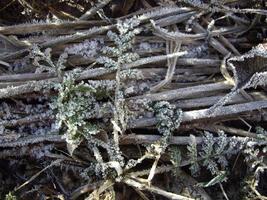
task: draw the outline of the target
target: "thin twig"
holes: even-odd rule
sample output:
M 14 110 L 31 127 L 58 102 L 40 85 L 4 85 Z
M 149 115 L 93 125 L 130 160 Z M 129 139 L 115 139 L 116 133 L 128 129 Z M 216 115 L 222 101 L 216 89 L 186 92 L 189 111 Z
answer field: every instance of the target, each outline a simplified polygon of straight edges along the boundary
M 88 19 L 97 13 L 97 11 L 107 5 L 111 0 L 104 0 L 100 1 L 94 6 L 84 13 L 79 19 L 80 20 L 86 20 Z
M 166 191 L 154 186 L 149 186 L 146 184 L 140 183 L 142 182 L 137 182 L 137 181 L 131 178 L 124 178 L 122 181 L 128 185 L 139 189 L 142 190 L 147 190 L 154 193 L 158 194 L 165 197 L 169 199 L 182 200 L 194 200 L 191 198 L 185 197 L 181 195 L 176 194 L 169 192 Z

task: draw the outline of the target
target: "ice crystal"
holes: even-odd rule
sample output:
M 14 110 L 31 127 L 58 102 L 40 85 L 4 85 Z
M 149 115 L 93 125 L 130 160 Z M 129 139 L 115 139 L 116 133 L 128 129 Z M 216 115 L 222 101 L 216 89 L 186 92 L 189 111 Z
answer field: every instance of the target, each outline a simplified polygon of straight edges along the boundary
M 191 142 L 187 149 L 188 149 L 188 155 L 190 159 L 191 167 L 190 167 L 192 175 L 196 175 L 200 170 L 200 166 L 204 166 L 214 175 L 220 174 L 220 169 L 225 170 L 228 164 L 227 158 L 228 159 L 233 155 L 238 153 L 242 148 L 244 144 L 234 137 L 229 138 L 221 131 L 218 133 L 219 137 L 215 138 L 211 133 L 205 132 L 200 150 L 199 152 L 198 150 L 195 136 L 191 135 Z
M 245 159 L 249 167 L 253 170 L 257 167 L 264 166 L 266 166 L 266 161 L 264 161 L 264 155 L 266 154 L 267 150 L 267 131 L 265 130 L 261 127 L 256 127 L 256 132 L 258 137 L 256 138 L 251 139 L 247 142 L 243 152 L 245 156 Z
M 63 78 L 63 83 L 58 86 L 59 93 L 56 102 L 50 106 L 57 110 L 56 119 L 57 117 L 57 124 L 58 128 L 65 126 L 68 128 L 65 134 L 65 137 L 68 144 L 73 147 L 72 151 L 76 148 L 86 134 L 95 134 L 98 132 L 96 126 L 86 121 L 87 115 L 95 115 L 95 106 L 98 104 L 96 100 L 94 95 L 96 92 L 95 88 L 88 84 L 82 82 L 76 85 L 73 78 L 71 75 Z
M 108 31 L 107 35 L 111 41 L 113 41 L 116 46 L 112 47 L 106 46 L 102 48 L 101 52 L 107 56 L 100 56 L 97 60 L 100 64 L 104 64 L 105 67 L 111 69 L 117 69 L 118 65 L 121 65 L 125 63 L 129 63 L 138 59 L 139 58 L 138 54 L 130 52 L 128 51 L 132 49 L 133 40 L 135 36 L 139 33 L 140 33 L 140 29 L 139 29 L 135 27 L 139 25 L 140 21 L 135 18 L 131 18 L 124 21 L 118 21 L 117 25 L 118 31 L 119 29 L 119 34 L 116 33 L 111 31 Z M 117 58 L 115 61 L 114 58 L 110 58 L 109 56 Z
M 52 49 L 50 48 L 45 49 L 45 50 L 43 53 L 37 45 L 33 45 L 32 49 L 30 53 L 30 56 L 33 60 L 33 66 L 34 64 L 37 68 L 35 72 L 37 73 L 48 72 L 55 73 L 60 76 L 61 74 L 61 72 L 65 67 L 64 63 L 65 65 L 68 55 L 69 54 L 63 53 L 59 56 L 59 57 L 57 62 L 55 64 L 52 60 L 51 53 Z
M 226 61 L 227 66 L 233 71 L 234 78 L 235 82 L 235 86 L 232 88 L 231 92 L 221 99 L 213 106 L 210 109 L 210 113 L 214 113 L 216 111 L 226 103 L 231 100 L 233 96 L 234 96 L 242 90 L 249 88 L 260 86 L 264 86 L 267 85 L 267 69 L 266 65 L 267 57 L 267 50 L 264 45 L 260 44 L 245 54 L 241 56 L 237 56 L 230 58 Z
M 156 103 L 154 107 L 154 110 L 158 124 L 157 126 L 159 131 L 162 135 L 167 136 L 177 128 L 179 127 L 182 119 L 182 112 L 180 109 L 176 109 L 175 106 L 171 105 L 170 103 L 165 101 L 161 101 L 161 102 Z
M 84 42 L 70 46 L 70 47 L 65 48 L 65 52 L 70 55 L 79 55 L 83 56 L 83 57 L 88 59 L 89 58 L 93 58 L 97 57 L 97 56 L 103 45 L 104 41 L 102 38 L 97 39 L 96 37 L 95 39 L 89 40 L 85 40 Z

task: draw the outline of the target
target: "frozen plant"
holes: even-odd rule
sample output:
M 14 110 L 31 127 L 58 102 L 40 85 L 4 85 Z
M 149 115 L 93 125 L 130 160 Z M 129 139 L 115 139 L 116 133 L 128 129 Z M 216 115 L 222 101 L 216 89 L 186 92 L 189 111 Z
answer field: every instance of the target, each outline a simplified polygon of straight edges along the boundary
M 148 155 L 152 156 L 155 159 L 150 171 L 149 175 L 147 179 L 148 182 L 151 182 L 154 176 L 157 165 L 159 160 L 161 156 L 165 151 L 169 144 L 169 139 L 174 130 L 178 128 L 179 127 L 182 120 L 182 111 L 179 109 L 177 109 L 167 101 L 160 101 L 162 102 L 157 102 L 153 107 L 154 112 L 157 120 L 157 126 L 158 130 L 162 136 L 159 140 L 153 143 L 149 146 L 147 147 L 148 153 Z
M 97 60 L 97 62 L 104 65 L 108 69 L 116 71 L 116 80 L 114 98 L 114 105 L 112 106 L 113 112 L 113 117 L 111 121 L 113 128 L 112 134 L 113 138 L 111 138 L 106 142 L 104 142 L 95 138 L 91 135 L 87 135 L 88 147 L 92 151 L 95 158 L 97 162 L 94 166 L 94 169 L 97 175 L 105 179 L 111 176 L 114 178 L 119 178 L 122 174 L 125 165 L 125 161 L 119 146 L 119 134 L 123 134 L 127 127 L 127 123 L 128 115 L 124 95 L 124 86 L 123 81 L 127 78 L 135 78 L 141 74 L 138 74 L 136 70 L 123 70 L 123 64 L 131 62 L 135 60 L 139 57 L 137 53 L 132 53 L 132 47 L 134 36 L 141 31 L 136 27 L 139 25 L 139 20 L 133 18 L 122 21 L 118 21 L 117 26 L 118 33 L 110 31 L 107 34 L 109 38 L 115 45 L 111 47 L 107 46 L 103 47 L 101 51 L 105 56 L 100 56 Z M 108 155 L 108 161 L 106 162 L 102 157 L 99 147 L 103 148 L 107 151 Z
M 236 56 L 226 59 L 224 64 L 232 70 L 234 78 L 234 86 L 229 93 L 222 98 L 209 109 L 210 114 L 220 111 L 220 108 L 232 99 L 236 95 L 241 91 L 247 89 L 251 88 L 255 88 L 259 86 L 267 86 L 267 70 L 266 66 L 267 56 L 267 49 L 261 44 L 251 49 L 249 52 L 248 52 L 240 56 Z
M 141 71 L 136 69 L 129 69 L 121 71 L 120 76 L 120 78 L 124 81 L 128 80 L 128 81 L 132 79 L 135 80 L 139 80 L 144 78 L 144 77 Z
M 146 42 L 142 42 L 137 46 L 137 50 L 146 51 L 153 51 L 155 49 L 163 48 L 163 43 L 157 43 L 153 42 L 155 43 L 149 42 L 151 43 Z
M 162 102 L 158 102 L 153 106 L 156 118 L 158 123 L 157 122 L 158 131 L 164 136 L 170 136 L 170 135 L 173 131 L 179 127 L 182 120 L 182 112 L 180 109 L 176 109 L 175 106 L 171 105 L 169 102 L 165 101 L 160 101 Z
M 191 165 L 190 170 L 193 175 L 197 175 L 200 170 L 200 166 L 206 167 L 213 175 L 217 175 L 221 173 L 221 170 L 226 170 L 228 163 L 227 159 L 228 159 L 233 155 L 238 153 L 242 148 L 243 144 L 237 138 L 233 137 L 230 138 L 225 135 L 224 132 L 221 131 L 218 133 L 220 137 L 214 138 L 212 134 L 208 132 L 205 132 L 202 144 L 199 152 L 198 150 L 195 136 L 191 135 L 191 143 L 187 146 L 188 151 L 188 155 L 190 160 Z
M 45 50 L 43 53 L 37 45 L 33 45 L 32 50 L 31 48 L 30 56 L 33 60 L 33 66 L 34 64 L 37 68 L 35 72 L 36 73 L 48 72 L 57 74 L 60 78 L 62 75 L 62 70 L 65 69 L 65 65 L 64 64 L 66 63 L 68 55 L 67 53 L 62 53 L 58 59 L 58 60 L 55 64 L 52 60 L 52 56 L 51 53 L 52 49 L 50 48 L 45 49 Z
M 99 52 L 101 49 L 103 45 L 104 41 L 102 38 L 98 38 L 100 39 L 85 40 L 84 42 L 77 44 L 75 44 L 69 47 L 65 48 L 65 52 L 70 55 L 80 55 L 85 58 L 92 58 L 96 57 Z
M 265 158 L 264 160 L 264 156 L 267 152 L 267 131 L 265 130 L 261 127 L 256 127 L 256 133 L 258 137 L 257 138 L 249 139 L 251 140 L 247 142 L 245 147 L 243 151 L 244 155 L 245 155 L 245 159 L 248 165 L 251 169 L 252 170 L 256 169 L 258 167 L 267 167 L 267 164 Z
M 72 75 L 64 76 L 63 82 L 56 87 L 59 93 L 56 102 L 51 104 L 52 108 L 57 110 L 56 118 L 58 128 L 63 127 L 67 128 L 66 132 L 64 135 L 66 139 L 71 154 L 74 150 L 82 140 L 86 134 L 95 134 L 99 131 L 96 125 L 86 121 L 87 115 L 94 115 L 96 105 L 98 104 L 95 99 L 94 94 L 96 92 L 95 88 L 87 84 L 82 82 L 78 84 L 75 84 L 74 79 Z
M 124 20 L 125 21 L 118 21 L 117 26 L 118 33 L 110 31 L 108 31 L 107 35 L 110 40 L 115 44 L 112 47 L 108 46 L 103 47 L 101 51 L 105 56 L 100 56 L 97 60 L 97 62 L 104 65 L 108 69 L 112 71 L 116 69 L 116 87 L 114 97 L 114 116 L 112 122 L 113 128 L 114 142 L 118 149 L 118 133 L 122 133 L 126 130 L 127 116 L 127 109 L 124 102 L 125 101 L 124 96 L 122 80 L 125 76 L 130 76 L 129 70 L 125 71 L 123 69 L 123 64 L 132 62 L 138 59 L 139 55 L 132 52 L 132 46 L 134 41 L 134 37 L 142 31 L 137 27 L 140 22 L 137 18 L 133 18 Z
M 117 69 L 119 65 L 120 66 L 125 63 L 129 63 L 139 58 L 138 54 L 130 52 L 129 52 L 132 48 L 133 40 L 135 36 L 135 35 L 139 34 L 141 30 L 136 27 L 139 25 L 140 21 L 136 18 L 132 18 L 124 21 L 119 21 L 117 24 L 117 28 L 119 32 L 119 34 L 116 33 L 111 31 L 108 31 L 107 35 L 110 40 L 114 42 L 115 46 L 114 47 L 110 47 L 106 46 L 101 49 L 102 53 L 106 55 L 105 56 L 101 56 L 97 59 L 98 63 L 103 64 L 106 68 L 111 69 Z

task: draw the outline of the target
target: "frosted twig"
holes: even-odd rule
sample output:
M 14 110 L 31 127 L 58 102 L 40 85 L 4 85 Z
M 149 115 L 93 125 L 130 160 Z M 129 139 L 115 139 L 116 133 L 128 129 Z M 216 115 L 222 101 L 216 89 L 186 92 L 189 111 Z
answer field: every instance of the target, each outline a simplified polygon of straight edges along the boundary
M 158 194 L 165 197 L 169 199 L 182 200 L 193 200 L 192 198 L 184 197 L 184 196 L 169 192 L 168 192 L 157 187 L 150 185 L 149 187 L 148 185 L 143 183 L 140 181 L 138 181 L 138 178 L 133 179 L 131 178 L 124 178 L 122 181 L 126 184 L 130 186 L 134 187 L 141 190 L 147 190 L 154 193 Z
M 51 83 L 55 81 L 33 81 L 22 85 L 13 87 L 9 87 L 2 89 L 0 89 L 0 99 L 18 95 L 32 92 L 36 92 L 40 91 L 51 84 Z
M 176 24 L 180 23 L 186 20 L 196 13 L 195 11 L 191 11 L 193 12 L 188 12 L 184 13 L 171 16 L 162 18 L 162 19 L 155 20 L 155 23 L 156 25 L 164 27 L 169 25 Z
M 125 64 L 123 67 L 123 69 L 127 69 L 136 67 L 141 66 L 147 64 L 158 62 L 166 60 L 170 58 L 180 57 L 185 55 L 189 52 L 188 51 L 185 51 L 181 52 L 177 52 L 166 55 L 156 56 L 152 56 L 147 58 L 143 58 L 128 64 Z
M 89 18 L 97 13 L 97 11 L 107 5 L 111 0 L 101 0 L 99 1 L 98 2 L 98 3 L 83 14 L 79 19 L 80 20 L 85 20 L 89 19 Z
M 167 59 L 168 67 L 168 69 L 164 80 L 155 86 L 151 88 L 150 92 L 154 92 L 158 90 L 163 87 L 170 82 L 171 82 L 172 79 L 174 74 L 177 61 L 178 58 L 176 57 L 172 59 Z M 179 51 L 181 46 L 181 42 L 175 42 L 175 43 L 171 41 L 167 41 L 166 44 L 166 53 L 169 54 L 174 52 L 178 52 Z
M 92 28 L 87 31 L 80 32 L 74 33 L 76 34 L 60 37 L 59 37 L 53 40 L 46 41 L 39 45 L 41 47 L 39 48 L 44 48 L 53 47 L 58 45 L 65 44 L 71 42 L 75 42 L 75 41 L 89 38 L 94 35 L 103 33 L 115 27 L 115 25 L 108 25 L 110 26 L 94 27 Z M 20 56 L 26 55 L 28 51 L 28 49 L 24 49 L 11 53 L 7 55 L 0 56 L 0 59 L 6 61 L 4 60 L 14 59 Z
M 267 102 L 263 100 L 264 101 L 258 101 L 240 104 L 231 105 L 223 107 L 224 108 L 219 109 L 219 111 L 211 116 L 209 113 L 209 109 L 204 109 L 192 111 L 185 111 L 183 117 L 182 122 L 189 122 L 195 120 L 207 119 L 211 119 L 228 116 L 230 115 L 239 114 L 243 112 L 250 112 L 254 110 L 262 109 L 267 108 Z M 156 118 L 143 118 L 130 122 L 128 128 L 137 128 L 154 126 L 157 123 Z
M 48 169 L 54 166 L 55 165 L 57 165 L 61 162 L 63 161 L 60 159 L 55 161 L 54 161 L 49 165 L 45 167 L 45 168 L 41 170 L 33 176 L 28 180 L 18 187 L 14 189 L 16 190 L 14 191 L 17 191 L 21 189 L 21 188 L 25 186 L 31 182 L 36 178 L 43 172 Z
M 42 43 L 40 46 L 42 48 L 52 47 L 58 45 L 67 43 L 72 42 L 74 42 L 78 40 L 81 40 L 89 38 L 94 35 L 97 35 L 105 32 L 109 30 L 114 28 L 116 26 L 114 25 L 107 25 L 109 26 L 94 27 L 88 30 L 89 31 L 78 32 L 72 35 L 67 36 L 63 37 L 60 37 L 56 39 Z
M 210 38 L 209 43 L 211 46 L 225 56 L 226 54 L 227 56 L 230 52 L 219 42 L 215 39 L 214 38 Z M 197 33 L 206 33 L 206 29 L 203 28 L 200 24 L 196 23 L 195 23 L 193 27 L 193 31 Z
M 231 86 L 224 82 L 220 82 L 218 83 L 206 84 L 195 86 L 184 88 L 183 88 L 156 93 L 151 94 L 147 94 L 140 96 L 129 98 L 129 100 L 140 99 L 144 99 L 142 98 L 152 101 L 164 101 L 181 99 L 186 98 L 199 96 L 201 94 L 213 91 L 219 91 L 226 90 L 231 88 Z
M 52 143 L 64 142 L 64 138 L 61 137 L 63 136 L 58 135 L 58 132 L 57 134 L 53 133 L 53 134 L 40 135 L 34 136 L 29 136 L 21 138 L 15 141 L 1 142 L 0 145 L 1 148 L 8 148 L 13 147 L 11 148 L 25 146 L 32 144 L 47 142 L 54 142 Z
M 67 29 L 71 29 L 84 28 L 99 25 L 105 25 L 105 23 L 104 21 L 96 20 L 92 20 L 88 21 L 70 21 L 55 23 L 57 22 L 41 23 L 37 23 L 21 24 L 17 25 L 7 26 L 0 27 L 0 34 L 8 35 L 12 34 L 13 35 L 24 35 L 30 33 L 46 31 L 54 30 Z
M 207 37 L 208 35 L 208 33 L 203 31 L 204 32 L 201 32 L 194 34 L 183 33 L 178 31 L 174 32 L 170 32 L 165 29 L 158 26 L 156 24 L 152 19 L 151 21 L 152 27 L 154 28 L 155 32 L 155 34 L 165 39 L 177 41 L 190 41 L 203 39 Z M 216 30 L 210 32 L 209 35 L 211 36 L 224 35 L 224 34 L 237 33 L 241 31 L 239 30 L 244 30 L 245 27 L 243 26 L 239 26 L 241 27 L 229 27 Z

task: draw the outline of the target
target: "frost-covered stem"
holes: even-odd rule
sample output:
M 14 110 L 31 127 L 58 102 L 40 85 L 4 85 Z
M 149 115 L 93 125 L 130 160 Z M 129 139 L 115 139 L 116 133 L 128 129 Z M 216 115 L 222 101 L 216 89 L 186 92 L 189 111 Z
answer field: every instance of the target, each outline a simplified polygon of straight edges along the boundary
M 141 66 L 147 64 L 163 61 L 171 58 L 180 57 L 185 55 L 189 52 L 188 51 L 185 51 L 181 52 L 177 52 L 165 55 L 157 56 L 153 56 L 145 58 L 140 59 L 131 63 L 125 64 L 123 67 L 123 69 L 128 69 Z
M 54 78 L 56 77 L 56 74 L 52 73 L 42 73 L 38 74 L 34 73 L 22 73 L 24 74 L 19 74 L 1 75 L 0 78 L 0 82 L 17 82 L 35 80 L 41 80 L 45 79 Z M 180 65 L 204 66 L 206 67 L 209 66 L 219 66 L 221 61 L 219 60 L 213 59 L 209 59 L 189 58 L 181 58 L 177 60 L 177 64 Z M 95 69 L 91 69 L 82 71 L 82 72 L 77 75 L 78 76 L 76 80 L 79 80 L 88 79 L 103 75 L 109 72 L 107 69 L 103 68 L 97 68 Z M 74 72 L 71 70 L 69 71 L 65 71 L 66 74 Z M 156 69 L 154 68 L 152 68 L 152 69 Z M 151 67 L 149 70 L 150 71 Z
M 2 82 L 4 83 L 0 82 L 0 89 L 4 89 L 10 87 L 15 87 L 20 86 L 25 84 L 25 82 L 21 82 L 17 81 L 18 82 Z
M 169 192 L 166 191 L 154 186 L 153 185 L 149 186 L 148 185 L 143 183 L 140 181 L 130 178 L 127 177 L 122 180 L 122 182 L 123 182 L 130 186 L 134 187 L 140 190 L 146 190 L 160 195 L 165 197 L 169 199 L 182 200 L 193 200 L 192 198 L 184 197 L 184 196 Z
M 114 102 L 115 106 L 114 115 L 114 120 L 115 124 L 113 124 L 113 135 L 115 144 L 118 149 L 119 147 L 119 135 L 118 130 L 115 126 L 115 125 L 119 126 L 120 124 L 119 117 L 120 103 L 120 86 L 121 82 L 120 78 L 121 66 L 118 62 L 116 76 L 116 82 L 115 97 Z
M 154 8 L 151 9 L 150 12 L 143 13 L 145 11 L 140 11 L 139 15 L 138 18 L 141 22 L 145 22 L 151 19 L 158 18 L 156 19 L 163 17 L 167 17 L 171 15 L 177 15 L 179 14 L 193 11 L 193 9 L 188 7 L 180 7 L 171 5 L 169 6 L 161 6 Z M 137 13 L 136 13 L 129 14 L 131 15 L 121 17 L 120 19 L 131 17 L 134 15 L 138 15 Z
M 159 36 L 167 40 L 180 41 L 192 41 L 197 40 L 204 39 L 209 36 L 218 36 L 227 34 L 236 33 L 241 31 L 245 29 L 245 27 L 244 26 L 234 27 L 228 27 L 211 31 L 209 34 L 207 31 L 203 31 L 206 29 L 196 29 L 198 30 L 197 33 L 194 34 L 184 33 L 178 31 L 174 32 L 170 32 L 166 29 L 162 28 L 156 24 L 152 19 L 151 22 L 153 28 L 155 32 L 154 34 Z
M 17 82 L 26 81 L 37 80 L 41 80 L 51 78 L 57 77 L 55 73 L 38 73 L 40 74 L 34 73 L 24 73 L 22 74 L 17 74 L 1 75 L 0 78 L 0 82 Z
M 222 3 L 219 5 L 215 7 L 216 6 L 211 7 L 210 4 L 202 2 L 203 1 L 197 0 L 182 0 L 182 1 L 191 5 L 197 8 L 205 10 L 211 12 L 223 12 L 228 14 L 229 13 L 241 13 L 245 14 L 246 13 L 250 13 L 262 15 L 267 15 L 267 11 L 266 10 L 258 9 L 238 9 L 231 7 L 226 6 Z M 218 2 L 220 2 L 219 0 Z
M 229 54 L 230 52 L 217 40 L 213 38 L 210 38 L 209 43 L 211 46 L 223 55 L 225 56 Z M 193 27 L 193 31 L 197 33 L 205 33 L 206 31 L 207 30 L 203 28 L 200 24 L 196 23 L 195 23 Z
M 93 148 L 92 146 L 93 153 L 95 158 L 98 163 L 103 163 L 103 160 L 101 154 L 99 150 L 95 145 Z
M 0 126 L 9 127 L 13 127 L 26 124 L 32 123 L 40 121 L 49 120 L 53 119 L 49 113 L 41 113 L 43 114 L 39 114 L 26 117 L 20 119 L 8 120 L 4 120 L 0 121 Z
M 8 97 L 17 95 L 25 93 L 34 91 L 35 87 L 35 85 L 31 83 L 26 83 L 26 84 L 19 86 L 13 87 L 9 87 L 2 89 L 0 89 L 0 98 L 6 98 Z
M 24 137 L 17 140 L 16 141 L 0 142 L 0 147 L 2 148 L 19 147 L 34 144 L 46 142 L 60 143 L 64 143 L 66 141 L 65 140 L 61 135 L 57 135 L 59 134 L 55 132 L 54 133 L 50 133 L 45 135 L 37 135 Z M 157 135 L 144 135 L 138 134 L 136 135 L 123 135 L 119 137 L 119 141 L 120 145 L 143 144 L 152 144 L 161 139 L 161 136 Z M 187 145 L 191 143 L 190 138 L 191 137 L 183 136 L 171 136 L 168 142 L 169 145 Z M 149 155 L 145 155 L 137 160 L 136 159 L 136 164 L 126 169 L 127 170 L 132 168 L 137 164 L 142 162 L 145 159 L 150 157 Z M 99 146 L 105 149 L 109 150 L 109 145 L 105 144 L 100 140 L 94 139 L 97 144 L 101 144 Z M 204 138 L 200 137 L 196 137 L 196 142 L 197 144 L 201 144 Z M 241 137 L 238 138 L 239 142 L 245 140 Z M 204 130 L 216 131 L 218 130 L 215 130 L 206 129 Z
M 210 92 L 226 90 L 231 88 L 232 86 L 224 82 L 220 82 L 218 83 L 206 84 L 195 86 L 166 91 L 152 94 L 148 94 L 140 96 L 129 98 L 129 100 L 142 99 L 146 99 L 152 101 L 166 101 L 173 100 L 182 99 L 186 98 L 199 97 L 199 95 L 204 93 L 206 92 Z
M 7 83 L 7 87 L 0 89 L 0 99 L 10 97 L 27 93 L 43 91 L 41 90 L 45 89 L 49 90 L 49 86 L 53 84 L 54 83 L 60 82 L 60 78 L 51 78 L 49 79 L 37 81 L 31 81 L 27 83 L 23 82 L 19 82 L 15 81 L 10 83 Z M 103 86 L 110 86 L 114 84 L 113 80 L 105 82 L 105 80 L 89 80 L 88 83 L 94 85 L 100 84 Z M 87 75 L 81 73 L 75 80 L 79 81 L 87 78 L 83 77 Z M 11 77 L 12 80 L 18 80 L 16 79 L 20 77 Z M 30 76 L 26 75 L 25 79 L 30 79 Z M 9 85 L 14 85 L 12 84 L 17 85 L 19 86 L 11 86 Z M 6 81 L 9 77 L 4 77 L 4 79 L 7 78 Z M 2 84 L 1 82 L 0 80 L 0 84 Z M 0 79 L 1 81 L 1 76 Z
M 95 27 L 87 31 L 79 32 L 72 35 L 65 36 L 63 37 L 59 37 L 53 40 L 46 41 L 39 45 L 41 47 L 39 48 L 44 48 L 53 47 L 59 45 L 65 44 L 70 42 L 74 42 L 78 40 L 81 40 L 89 38 L 93 36 L 93 35 L 97 35 L 105 32 L 115 27 L 115 25 L 107 25 L 109 26 Z M 1 56 L 0 55 L 0 59 L 4 61 L 7 60 L 14 59 L 21 56 L 26 55 L 29 50 L 27 49 L 21 49 L 23 50 L 16 51 L 16 52 Z
M 40 91 L 46 86 L 50 86 L 48 85 L 55 81 L 33 81 L 22 85 L 13 87 L 9 87 L 1 89 L 0 90 L 0 99 L 3 98 L 7 98 L 9 97 L 18 95 L 27 93 Z
M 196 14 L 196 11 L 190 11 L 192 12 L 188 12 L 180 14 L 167 17 L 161 19 L 155 20 L 155 23 L 156 25 L 164 27 L 167 26 L 180 23 L 187 20 L 192 16 Z
M 147 180 L 149 184 L 150 184 L 155 174 L 155 171 L 157 167 L 158 162 L 161 156 L 160 154 L 156 156 L 152 166 L 150 170 L 149 176 L 148 176 Z
M 166 55 L 157 56 L 153 56 L 145 58 L 142 58 L 136 61 L 122 65 L 122 70 L 127 69 L 139 67 L 143 65 L 159 62 L 166 60 L 170 58 L 180 57 L 185 55 L 189 52 L 185 51 L 182 51 L 184 52 L 178 52 Z M 87 71 L 84 71 L 78 78 L 78 80 L 85 79 L 95 78 L 101 76 L 114 72 L 114 70 L 107 69 L 103 68 L 97 68 L 95 69 L 91 69 Z M 190 63 L 194 63 L 194 61 L 189 61 L 188 59 L 186 60 L 182 60 L 181 62 L 185 64 Z M 209 60 L 205 60 L 204 62 L 199 61 L 201 60 L 196 60 L 196 62 L 200 62 L 204 64 L 205 62 L 209 62 Z M 212 65 L 214 65 L 214 63 L 211 59 Z
M 139 144 L 150 144 L 154 143 L 158 141 L 163 137 L 159 135 L 149 135 L 135 134 L 131 134 L 129 135 L 124 135 L 120 137 L 120 145 Z M 171 145 L 185 145 L 190 143 L 190 138 L 186 136 L 171 136 L 168 140 L 168 144 Z M 199 144 L 202 142 L 202 138 L 200 137 L 196 137 L 196 141 L 198 145 Z
M 221 108 L 235 96 L 238 94 L 239 90 L 233 89 L 235 90 L 233 90 L 222 98 L 212 106 L 209 109 L 209 111 L 210 115 L 214 115 L 216 112 L 220 111 L 220 107 Z
M 85 20 L 89 19 L 89 18 L 97 13 L 97 11 L 107 5 L 111 0 L 100 0 L 96 5 L 91 8 L 78 19 L 81 20 Z
M 17 139 L 16 141 L 0 142 L 0 147 L 3 148 L 9 148 L 20 147 L 29 145 L 38 143 L 51 142 L 56 143 L 60 142 L 64 142 L 65 141 L 63 137 L 62 139 L 62 136 L 58 135 L 58 133 L 49 133 L 51 134 L 41 135 L 36 135 L 24 137 Z
M 38 135 L 24 137 L 17 140 L 16 141 L 0 142 L 0 147 L 3 148 L 16 147 L 45 142 L 65 142 L 65 139 L 60 135 L 56 132 L 52 133 L 50 133 L 42 136 Z M 141 144 L 151 144 L 157 141 L 162 137 L 158 135 L 143 135 L 137 134 L 139 135 L 123 135 L 119 137 L 119 141 L 120 145 Z M 169 145 L 186 145 L 190 143 L 190 138 L 185 136 L 171 136 L 169 140 Z M 103 148 L 104 148 L 108 150 L 108 145 L 105 144 L 99 140 L 98 140 L 94 138 L 94 142 L 98 144 Z M 136 162 L 136 164 L 140 163 L 145 159 L 149 157 L 148 155 L 144 155 L 141 159 L 140 157 Z M 199 145 L 202 141 L 202 137 L 196 137 L 196 141 Z
M 209 113 L 209 109 L 203 109 L 191 111 L 188 111 L 184 112 L 182 122 L 189 122 L 195 120 L 207 119 L 211 119 L 228 116 L 230 115 L 239 114 L 243 112 L 250 112 L 254 110 L 262 109 L 267 108 L 267 102 L 263 100 L 262 101 L 258 101 L 240 104 L 225 106 L 218 111 L 218 112 L 211 116 Z M 156 125 L 157 121 L 156 118 L 144 118 L 136 120 L 135 120 L 131 122 L 128 126 L 128 128 L 140 128 L 152 126 Z
M 31 24 L 23 24 L 8 26 L 4 26 L 0 27 L 0 34 L 7 35 L 24 35 L 30 33 L 46 31 L 54 30 L 67 29 L 71 29 L 84 28 L 98 25 L 102 25 L 106 24 L 104 21 L 100 20 L 91 20 L 89 21 L 76 21 L 56 22 L 43 23 Z
M 180 100 L 175 103 L 176 106 L 180 108 L 185 108 L 190 109 L 194 108 L 207 106 L 211 106 L 218 102 L 218 101 L 224 97 L 224 94 L 219 94 L 221 95 L 217 95 L 205 97 L 200 97 L 196 99 L 195 98 L 191 99 Z M 227 103 L 225 104 L 235 104 L 248 102 L 249 101 L 240 94 L 238 94 L 235 96 Z M 249 92 L 251 93 L 247 93 L 255 100 L 263 100 L 264 98 L 264 94 L 261 92 Z
M 256 138 L 257 140 L 258 136 L 256 133 L 254 133 L 240 129 L 235 128 L 231 127 L 229 127 L 221 125 L 215 125 L 214 128 L 215 130 L 214 131 L 222 130 L 229 133 L 236 135 L 238 135 L 244 137 Z M 211 126 L 211 129 L 213 129 L 213 126 Z
M 91 37 L 91 36 L 100 34 L 105 32 L 109 30 L 114 28 L 116 26 L 114 25 L 107 25 L 109 26 L 93 27 L 93 28 L 88 30 L 88 31 L 79 32 L 72 35 L 67 36 L 63 37 L 60 37 L 56 39 L 42 43 L 40 46 L 42 48 L 52 47 L 55 46 L 60 45 L 71 42 L 74 42 L 78 40 L 83 40 Z

